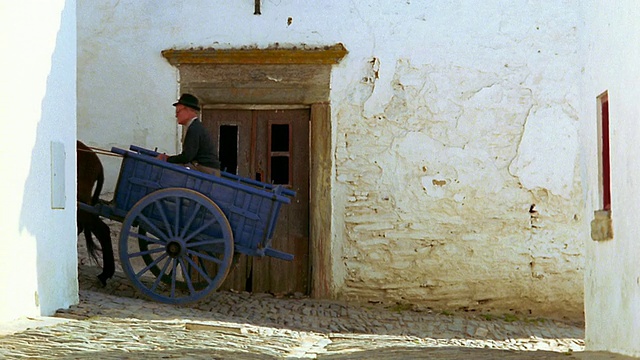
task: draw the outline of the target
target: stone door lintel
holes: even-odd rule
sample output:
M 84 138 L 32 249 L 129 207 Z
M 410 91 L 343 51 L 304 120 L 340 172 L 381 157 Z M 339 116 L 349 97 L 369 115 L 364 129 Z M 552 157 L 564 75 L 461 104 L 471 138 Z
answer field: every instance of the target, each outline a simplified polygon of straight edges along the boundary
M 297 47 L 285 48 L 275 47 L 262 49 L 256 48 L 226 49 L 203 48 L 197 49 L 168 49 L 161 52 L 162 56 L 168 60 L 170 64 L 176 66 L 182 64 L 211 64 L 215 65 L 234 64 L 305 64 L 330 65 L 339 63 L 343 57 L 348 53 L 342 42 L 334 45 L 330 46 L 312 48 L 302 47 Z

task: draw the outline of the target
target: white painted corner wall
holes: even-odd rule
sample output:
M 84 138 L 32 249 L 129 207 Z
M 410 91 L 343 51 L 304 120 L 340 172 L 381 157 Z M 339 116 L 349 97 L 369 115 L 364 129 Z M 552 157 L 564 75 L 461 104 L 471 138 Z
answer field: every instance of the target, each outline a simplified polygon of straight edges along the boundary
M 581 113 L 584 171 L 587 177 L 585 215 L 590 221 L 594 217 L 593 212 L 601 206 L 601 195 L 598 184 L 598 166 L 597 97 L 604 92 L 608 91 L 611 147 L 611 197 L 613 232 L 613 240 L 596 242 L 586 237 L 585 305 L 586 319 L 586 350 L 615 352 L 640 357 L 640 215 L 637 208 L 640 201 L 640 146 L 640 61 L 640 44 L 636 39 L 640 38 L 640 7 L 635 0 L 616 1 L 615 6 L 598 1 L 587 1 L 582 3 L 586 28 L 582 37 L 581 50 L 585 58 L 584 84 L 582 95 Z
M 52 0 L 44 2 L 36 1 L 3 2 L 0 6 L 0 19 L 2 79 L 0 83 L 0 117 L 4 126 L 0 136 L 0 166 L 2 173 L 0 220 L 0 245 L 3 250 L 0 265 L 0 322 L 28 316 L 52 315 L 58 308 L 66 308 L 78 302 L 75 208 L 76 51 L 75 0 Z M 52 205 L 52 194 L 56 199 Z

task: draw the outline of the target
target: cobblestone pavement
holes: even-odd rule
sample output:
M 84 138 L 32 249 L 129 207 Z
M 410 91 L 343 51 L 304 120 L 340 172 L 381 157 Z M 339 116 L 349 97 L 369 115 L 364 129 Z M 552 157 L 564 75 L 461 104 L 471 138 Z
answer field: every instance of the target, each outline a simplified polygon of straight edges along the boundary
M 546 359 L 620 360 L 633 358 L 607 353 L 584 352 L 584 326 L 555 320 L 463 312 L 453 313 L 411 309 L 401 306 L 386 306 L 379 304 L 353 304 L 345 302 L 309 299 L 301 296 L 294 298 L 278 298 L 268 294 L 255 294 L 221 291 L 198 303 L 185 306 L 173 306 L 145 300 L 121 271 L 103 288 L 95 277 L 101 271 L 98 267 L 88 264 L 80 248 L 79 276 L 80 303 L 68 309 L 60 310 L 54 315 L 58 323 L 49 324 L 33 318 L 28 329 L 0 336 L 0 358 L 84 359 L 242 359 L 310 358 L 327 359 Z

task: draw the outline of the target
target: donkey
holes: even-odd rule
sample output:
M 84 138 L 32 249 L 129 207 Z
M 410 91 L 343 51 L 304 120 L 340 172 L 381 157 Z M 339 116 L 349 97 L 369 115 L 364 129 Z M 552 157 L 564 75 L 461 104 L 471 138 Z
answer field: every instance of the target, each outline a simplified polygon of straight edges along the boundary
M 78 235 L 83 232 L 84 233 L 88 252 L 92 259 L 98 263 L 97 252 L 99 250 L 93 240 L 92 233 L 96 236 L 100 244 L 103 257 L 103 272 L 97 276 L 104 287 L 108 279 L 114 275 L 115 267 L 114 256 L 109 227 L 102 221 L 98 215 L 77 208 L 77 217 Z M 100 160 L 95 152 L 93 152 L 90 148 L 80 141 L 77 141 L 77 201 L 91 205 L 95 205 L 99 200 L 100 193 L 104 182 L 104 170 Z M 95 189 L 93 193 L 92 192 L 95 183 Z

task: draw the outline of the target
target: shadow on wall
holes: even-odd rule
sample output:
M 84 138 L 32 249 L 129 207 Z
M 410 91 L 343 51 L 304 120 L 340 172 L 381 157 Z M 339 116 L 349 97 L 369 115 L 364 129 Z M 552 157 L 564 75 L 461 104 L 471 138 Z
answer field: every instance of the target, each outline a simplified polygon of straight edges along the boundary
M 57 308 L 66 307 L 77 302 L 77 267 L 75 217 L 75 176 L 76 98 L 76 54 L 75 1 L 66 1 L 62 10 L 44 93 L 40 105 L 41 111 L 39 120 L 35 111 L 34 116 L 26 121 L 39 121 L 35 130 L 35 140 L 30 159 L 29 173 L 24 186 L 22 208 L 20 209 L 19 228 L 20 232 L 29 234 L 35 238 L 37 274 L 37 292 L 34 299 L 36 306 L 39 306 L 41 315 L 51 315 Z M 59 209 L 52 209 L 52 187 L 57 187 L 59 198 L 63 200 Z M 52 180 L 52 159 L 61 171 L 55 173 L 61 181 L 56 186 Z M 52 156 L 52 142 L 56 144 L 60 156 Z M 36 87 L 41 79 L 36 79 L 33 89 L 36 96 L 40 93 Z M 45 64 L 47 60 L 43 59 L 36 61 L 36 65 Z M 39 99 L 35 97 L 33 106 L 36 106 Z M 26 139 L 32 134 L 25 134 Z

